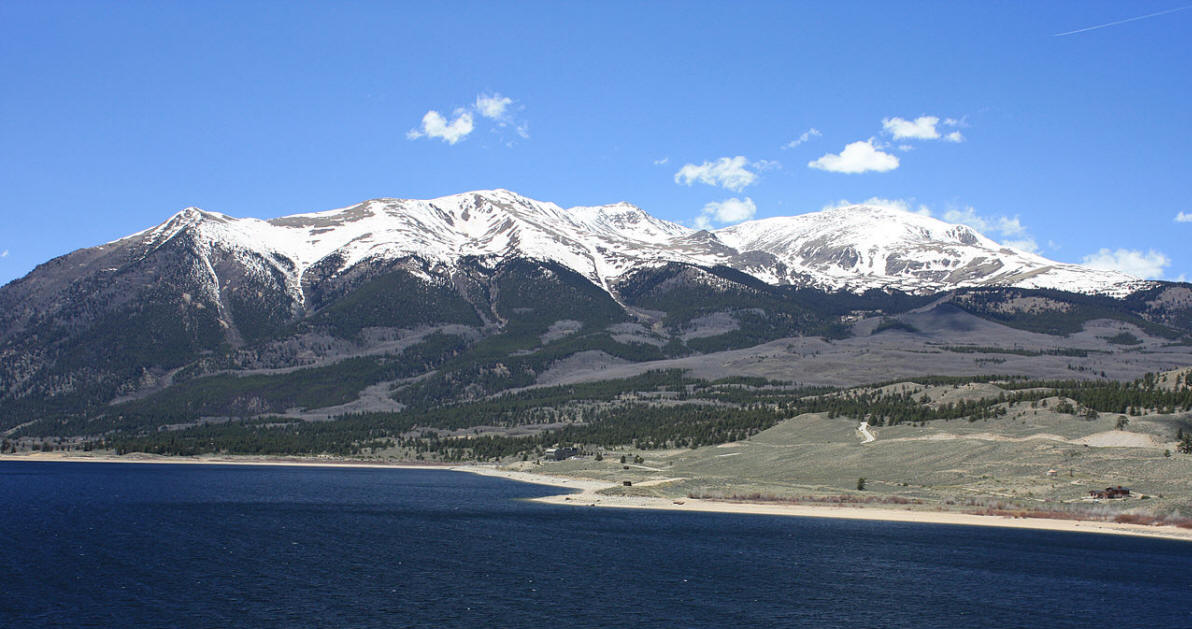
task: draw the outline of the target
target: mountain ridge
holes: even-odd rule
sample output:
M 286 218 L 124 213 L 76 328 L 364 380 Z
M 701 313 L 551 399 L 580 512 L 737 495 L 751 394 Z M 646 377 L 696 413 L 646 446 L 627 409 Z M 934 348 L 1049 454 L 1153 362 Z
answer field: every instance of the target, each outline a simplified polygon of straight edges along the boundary
M 633 363 L 721 363 L 717 356 L 785 339 L 820 338 L 827 342 L 860 336 L 865 346 L 902 329 L 910 346 L 942 342 L 895 317 L 941 299 L 982 320 L 1045 335 L 1072 336 L 1097 319 L 1116 320 L 1125 341 L 1144 334 L 1155 348 L 1171 341 L 1182 347 L 1192 330 L 1192 290 L 1186 285 L 1144 281 L 1049 261 L 1000 247 L 969 228 L 881 208 L 861 207 L 744 223 L 710 233 L 661 220 L 628 203 L 566 209 L 498 189 L 424 200 L 375 199 L 341 209 L 261 220 L 187 208 L 159 224 L 121 239 L 57 257 L 0 289 L 0 430 L 36 418 L 111 417 L 116 401 L 169 393 L 180 384 L 203 381 L 222 392 L 218 402 L 196 401 L 182 413 L 254 414 L 346 404 L 367 387 L 389 387 L 399 405 L 449 404 L 530 385 L 571 356 L 603 356 Z M 261 369 L 296 370 L 293 377 L 262 379 Z M 298 393 L 295 382 L 316 383 Z M 886 231 L 866 237 L 874 225 Z
M 183 210 L 161 224 L 104 245 L 109 246 L 141 237 L 147 249 L 188 229 L 199 230 L 210 244 L 249 251 L 287 277 L 287 290 L 302 303 L 301 278 L 306 270 L 335 255 L 338 273 L 369 259 L 422 258 L 432 265 L 455 266 L 463 257 L 525 257 L 559 262 L 607 289 L 609 282 L 632 269 L 674 262 L 736 268 L 773 285 L 788 285 L 860 292 L 875 288 L 927 293 L 972 286 L 1009 286 L 1122 296 L 1154 284 L 1119 273 L 1057 262 L 996 243 L 969 227 L 895 209 L 860 204 L 793 216 L 759 219 L 704 232 L 657 218 L 630 203 L 564 208 L 501 189 L 468 192 L 425 200 L 378 198 L 343 208 L 267 219 L 240 219 L 191 207 Z

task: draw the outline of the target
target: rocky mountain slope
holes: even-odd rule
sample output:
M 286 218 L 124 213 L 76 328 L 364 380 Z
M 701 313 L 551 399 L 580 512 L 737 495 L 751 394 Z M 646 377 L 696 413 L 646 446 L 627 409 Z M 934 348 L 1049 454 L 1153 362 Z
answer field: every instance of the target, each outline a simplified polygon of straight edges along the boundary
M 1124 334 L 1178 342 L 1192 330 L 1192 293 L 1186 285 L 1158 283 L 1056 262 L 998 245 L 969 228 L 895 210 L 862 206 L 744 223 L 713 232 L 697 231 L 653 217 L 628 204 L 568 209 L 496 189 L 424 201 L 380 199 L 337 210 L 265 220 L 244 219 L 188 208 L 155 227 L 119 240 L 56 258 L 0 289 L 0 431 L 33 422 L 85 422 L 140 413 L 157 417 L 244 416 L 347 405 L 362 396 L 388 400 L 389 409 L 436 405 L 536 384 L 555 364 L 593 353 L 635 363 L 707 357 L 792 337 L 838 339 L 858 336 L 858 321 L 897 327 L 897 315 L 943 303 L 995 324 L 1048 335 L 1078 334 L 1090 320 L 1112 320 L 1128 326 Z

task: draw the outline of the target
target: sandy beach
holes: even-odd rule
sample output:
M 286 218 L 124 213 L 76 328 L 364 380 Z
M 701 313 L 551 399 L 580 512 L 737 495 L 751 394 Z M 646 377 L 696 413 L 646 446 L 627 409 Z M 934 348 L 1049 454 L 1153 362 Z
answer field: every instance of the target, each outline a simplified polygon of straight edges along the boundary
M 0 461 L 49 462 L 77 462 L 147 464 L 287 466 L 304 467 L 416 469 L 463 472 L 573 490 L 565 493 L 532 499 L 539 503 L 572 506 L 785 516 L 996 527 L 1149 537 L 1192 542 L 1192 530 L 1170 526 L 1154 526 L 1087 520 L 1067 520 L 970 514 L 951 511 L 929 511 L 875 507 L 758 503 L 696 499 L 673 499 L 606 495 L 599 492 L 617 485 L 606 481 L 550 475 L 502 469 L 489 465 L 433 465 L 398 463 L 381 463 L 335 459 L 227 456 L 205 457 L 167 457 L 148 455 L 91 455 L 84 453 L 36 453 L 0 456 Z
M 943 511 L 922 511 L 905 509 L 844 506 L 756 503 L 713 500 L 615 496 L 600 494 L 600 490 L 616 486 L 607 482 L 587 479 L 569 478 L 498 469 L 490 466 L 453 467 L 457 470 L 520 481 L 578 490 L 578 492 L 535 498 L 536 502 L 559 505 L 660 510 L 827 518 L 977 526 L 1138 536 L 1187 541 L 1192 541 L 1192 530 L 1169 526 L 1154 526 L 1086 520 L 1065 520 L 1041 518 L 1018 518 Z

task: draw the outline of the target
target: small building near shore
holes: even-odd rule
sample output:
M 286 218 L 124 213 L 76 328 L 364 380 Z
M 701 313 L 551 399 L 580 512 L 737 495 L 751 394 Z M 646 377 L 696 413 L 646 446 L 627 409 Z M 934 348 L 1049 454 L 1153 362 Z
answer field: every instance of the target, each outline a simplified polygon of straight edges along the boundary
M 1099 499 L 1117 499 L 1128 498 L 1130 495 L 1130 489 L 1119 485 L 1116 487 L 1108 487 L 1103 490 L 1091 490 L 1089 493 L 1092 498 Z
M 544 458 L 550 460 L 561 461 L 579 455 L 579 449 L 572 447 L 559 447 L 557 448 L 549 448 L 544 451 Z

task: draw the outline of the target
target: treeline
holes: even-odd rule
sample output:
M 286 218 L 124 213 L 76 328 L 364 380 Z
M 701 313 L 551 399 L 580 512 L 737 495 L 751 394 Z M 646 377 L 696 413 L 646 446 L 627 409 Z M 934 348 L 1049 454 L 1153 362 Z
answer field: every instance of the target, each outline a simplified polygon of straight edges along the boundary
M 224 423 L 208 424 L 183 430 L 166 430 L 138 436 L 115 436 L 99 441 L 97 446 L 112 449 L 121 455 L 131 452 L 140 452 L 177 456 L 190 456 L 221 453 L 259 455 L 307 455 L 330 454 L 345 456 L 354 456 L 394 446 L 395 442 L 383 429 L 330 422 L 305 422 L 284 418 L 272 418 L 263 420 L 235 420 Z
M 782 405 L 790 413 L 825 412 L 831 417 L 844 416 L 856 418 L 871 417 L 871 423 L 881 425 L 965 418 L 976 420 L 1006 415 L 1007 404 L 1036 401 L 1048 397 L 1070 398 L 1077 406 L 1063 401 L 1055 410 L 1075 414 L 1082 409 L 1090 419 L 1100 413 L 1139 415 L 1149 412 L 1168 413 L 1192 411 L 1192 386 L 1178 378 L 1173 388 L 1158 387 L 1158 376 L 1149 373 L 1134 382 L 1061 380 L 1040 381 L 1012 380 L 995 384 L 1007 392 L 996 397 L 933 405 L 926 395 L 909 392 L 851 391 L 833 395 L 806 396 Z M 957 384 L 944 381 L 935 384 Z
M 871 425 L 892 425 L 964 418 L 974 420 L 998 417 L 1007 414 L 1006 403 L 1036 399 L 1046 394 L 1029 392 L 983 399 L 952 402 L 932 406 L 928 397 L 907 392 L 888 392 L 872 391 L 808 397 L 783 405 L 791 413 L 825 412 L 829 418 L 844 416 L 859 419 L 867 418 Z
M 691 339 L 686 342 L 687 347 L 696 352 L 710 352 L 752 346 L 786 336 L 805 335 L 844 338 L 851 334 L 849 327 L 840 323 L 838 313 L 830 311 L 830 297 L 822 302 L 796 298 L 785 288 L 772 286 L 742 272 L 726 267 L 699 268 L 673 263 L 653 269 L 643 270 L 635 274 L 618 287 L 627 303 L 634 306 L 664 312 L 663 324 L 676 336 L 696 318 L 715 313 L 730 313 L 739 323 L 738 329 L 718 335 Z
M 611 446 L 625 444 L 641 449 L 696 447 L 744 439 L 770 427 L 785 416 L 774 409 L 760 407 L 738 408 L 700 404 L 662 406 L 638 403 L 623 403 L 591 410 L 584 416 L 584 422 L 521 437 L 505 436 L 443 437 L 435 430 L 417 434 L 417 423 L 397 415 L 369 415 L 347 416 L 332 422 L 303 422 L 286 419 L 264 422 L 239 420 L 178 430 L 163 430 L 137 436 L 113 436 L 99 442 L 98 447 L 114 448 L 118 453 L 145 452 L 168 455 L 194 455 L 210 453 L 281 455 L 306 455 L 321 454 L 354 455 L 397 446 L 419 453 L 434 453 L 449 460 L 462 458 L 487 459 L 523 454 L 558 443 L 578 443 Z
M 495 394 L 509 389 L 527 387 L 536 383 L 539 375 L 556 361 L 580 352 L 597 350 L 631 362 L 660 360 L 687 352 L 680 346 L 659 346 L 643 343 L 619 343 L 606 332 L 584 334 L 580 331 L 536 349 L 526 349 L 527 344 L 532 347 L 538 343 L 537 337 L 527 340 L 504 334 L 483 340 L 469 352 L 446 364 L 438 372 L 395 391 L 392 396 L 396 401 L 415 409 L 428 409 L 441 405 Z
M 422 325 L 441 325 L 445 323 L 456 323 L 477 327 L 483 323 L 472 306 L 449 285 L 427 282 L 405 270 L 397 270 L 368 279 L 345 295 L 339 297 L 328 306 L 294 327 L 322 329 L 339 338 L 359 339 L 363 329 L 370 327 L 414 328 Z
M 1192 386 L 1181 377 L 1170 384 L 1151 373 L 1134 382 L 1056 380 L 1050 381 L 1013 380 L 996 382 L 1004 391 L 993 397 L 938 404 L 927 392 L 873 388 L 839 391 L 824 387 L 800 387 L 761 379 L 737 378 L 711 382 L 692 378 L 681 370 L 651 371 L 631 378 L 529 389 L 473 401 L 394 413 L 366 413 L 342 415 L 326 422 L 304 422 L 282 417 L 214 423 L 175 430 L 150 427 L 113 429 L 102 443 L 121 452 L 142 451 L 166 454 L 195 454 L 217 452 L 256 454 L 317 454 L 358 455 L 398 446 L 407 454 L 452 460 L 529 456 L 556 444 L 573 444 L 592 449 L 627 446 L 639 449 L 707 446 L 747 438 L 787 417 L 813 412 L 868 421 L 876 426 L 967 418 L 971 420 L 1004 416 L 1010 404 L 1037 401 L 1056 396 L 1065 398 L 1051 410 L 1095 418 L 1098 413 L 1186 412 L 1192 409 Z M 949 386 L 996 378 L 992 376 L 979 378 L 945 377 L 915 378 L 919 383 Z M 483 434 L 515 428 L 534 430 L 530 435 Z
M 1161 413 L 1184 412 L 1192 410 L 1192 384 L 1179 375 L 1169 387 L 1161 387 L 1158 374 L 1148 373 L 1139 379 L 1131 382 L 1099 380 L 1094 381 L 1074 380 L 1022 380 L 998 384 L 1001 388 L 1011 390 L 1033 388 L 1043 388 L 1051 390 L 1053 394 L 1070 398 L 1087 407 L 1102 412 L 1125 414 L 1140 414 L 1149 410 Z
M 1138 293 L 1124 300 L 1101 295 L 1088 295 L 1045 289 L 972 288 L 960 292 L 951 302 L 972 314 L 1016 328 L 1053 335 L 1065 336 L 1082 331 L 1085 323 L 1094 319 L 1112 319 L 1136 325 L 1151 335 L 1174 339 L 1188 334 L 1187 321 L 1182 329 L 1176 329 L 1150 321 L 1136 313 L 1150 309 L 1145 303 L 1138 300 Z M 1050 300 L 1060 305 L 1059 307 L 1024 310 L 1003 307 L 1008 302 L 1021 297 L 1035 297 Z
M 509 427 L 550 423 L 562 421 L 588 421 L 590 409 L 603 402 L 609 402 L 623 396 L 639 396 L 643 394 L 685 390 L 687 385 L 701 381 L 686 377 L 682 370 L 649 371 L 637 377 L 531 389 L 514 393 L 508 393 L 470 402 L 409 410 L 396 415 L 417 417 L 419 427 L 455 430 L 477 426 Z
M 202 416 L 253 417 L 268 414 L 282 413 L 291 408 L 316 408 L 345 403 L 357 398 L 362 389 L 376 383 L 420 374 L 467 350 L 467 341 L 461 337 L 435 332 L 396 356 L 369 356 L 348 359 L 328 366 L 302 369 L 283 374 L 237 376 L 232 374 L 201 377 L 183 382 L 155 395 L 109 408 L 90 416 L 65 415 L 36 422 L 17 431 L 17 436 L 39 436 L 100 434 L 115 430 L 135 430 L 195 422 Z
M 448 458 L 463 448 L 481 458 L 517 454 L 562 441 L 607 445 L 633 444 L 640 448 L 693 447 L 745 438 L 776 423 L 784 416 L 770 405 L 734 406 L 693 402 L 661 405 L 651 399 L 668 392 L 678 399 L 691 387 L 705 386 L 708 382 L 687 377 L 682 370 L 651 371 L 631 378 L 533 389 L 472 402 L 411 412 L 345 414 L 326 422 L 303 422 L 285 418 L 231 421 L 175 430 L 141 430 L 139 434 L 108 437 L 104 443 L 121 451 L 143 451 L 164 454 L 236 453 L 257 454 L 352 454 L 390 442 L 416 453 L 434 453 Z M 569 425 L 527 437 L 441 437 L 442 431 L 459 431 L 478 427 L 509 428 L 558 423 Z
M 942 350 L 955 353 L 983 353 L 1016 355 L 1030 357 L 1044 356 L 1087 357 L 1089 353 L 1097 350 L 1088 350 L 1073 348 L 1060 348 L 1041 350 L 1033 350 L 1018 348 L 1006 348 L 983 346 L 966 346 L 945 345 L 938 348 Z
M 1112 382 L 1073 382 L 1056 389 L 1061 395 L 1071 398 L 1083 405 L 1101 412 L 1137 415 L 1150 411 L 1161 413 L 1186 412 L 1192 409 L 1192 388 L 1182 387 L 1173 390 L 1156 387 L 1153 374 L 1148 374 L 1144 379 L 1130 383 Z
M 593 412 L 588 423 L 566 427 L 525 437 L 497 436 L 458 437 L 431 440 L 427 446 L 450 459 L 469 458 L 483 460 L 528 454 L 556 444 L 580 444 L 609 447 L 625 445 L 636 449 L 691 448 L 745 439 L 772 426 L 785 417 L 781 412 L 765 407 L 738 408 L 693 404 L 665 406 L 629 404 Z

